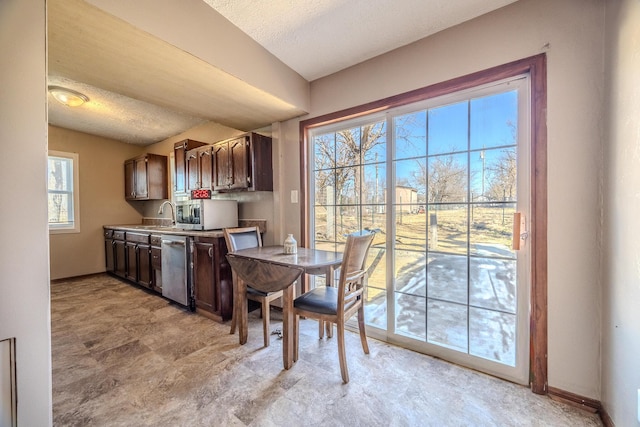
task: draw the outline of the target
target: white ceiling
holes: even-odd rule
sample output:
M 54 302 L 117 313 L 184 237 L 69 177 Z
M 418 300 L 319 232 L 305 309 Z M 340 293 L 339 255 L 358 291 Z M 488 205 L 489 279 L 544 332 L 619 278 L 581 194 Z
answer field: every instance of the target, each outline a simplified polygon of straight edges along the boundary
M 247 0 L 203 0 L 286 64 L 309 81 L 326 76 L 473 18 L 512 3 L 517 0 L 291 0 L 263 1 Z
M 79 108 L 61 106 L 49 95 L 49 122 L 54 125 L 144 146 L 160 141 L 208 121 L 246 131 L 305 114 L 303 110 L 225 73 L 217 67 L 187 53 L 81 0 L 48 0 L 48 50 L 49 84 L 65 86 L 86 94 L 92 101 Z M 286 0 L 260 1 L 250 0 L 203 0 L 309 82 L 323 77 L 516 1 L 512 0 Z

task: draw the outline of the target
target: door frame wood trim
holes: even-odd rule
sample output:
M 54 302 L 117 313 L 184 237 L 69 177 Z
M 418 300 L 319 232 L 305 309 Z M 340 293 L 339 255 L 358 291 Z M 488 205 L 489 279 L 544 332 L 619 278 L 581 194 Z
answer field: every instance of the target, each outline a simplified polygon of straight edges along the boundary
M 524 74 L 529 74 L 531 83 L 531 242 L 532 247 L 531 258 L 530 366 L 530 387 L 534 393 L 544 394 L 548 393 L 547 336 L 547 185 L 547 131 L 546 124 L 547 102 L 547 75 L 546 54 L 543 53 L 414 90 L 358 106 L 301 121 L 299 125 L 300 145 L 300 185 L 301 245 L 306 246 L 310 240 L 309 216 L 308 171 L 308 158 L 309 152 L 308 139 L 309 131 L 314 128 L 365 115 L 475 87 Z

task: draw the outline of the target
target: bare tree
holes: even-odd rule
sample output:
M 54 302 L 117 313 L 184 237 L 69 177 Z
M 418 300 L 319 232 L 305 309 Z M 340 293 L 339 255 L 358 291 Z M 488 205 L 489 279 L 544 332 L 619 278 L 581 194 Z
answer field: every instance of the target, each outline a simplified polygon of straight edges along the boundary
M 51 167 L 50 172 L 51 177 L 49 178 L 50 186 L 51 188 L 51 181 L 53 181 L 53 189 L 58 190 L 62 190 L 64 182 L 63 177 L 62 165 L 60 161 L 49 161 L 49 166 Z M 52 197 L 51 202 L 53 206 L 49 205 L 54 209 L 50 209 L 51 219 L 49 219 L 53 222 L 61 222 L 63 217 L 62 200 L 62 195 L 58 194 L 54 194 Z
M 516 147 L 502 149 L 499 157 L 487 167 L 489 174 L 489 187 L 485 195 L 490 200 L 496 201 L 513 200 L 516 198 L 517 174 L 517 154 Z M 510 141 L 507 141 L 508 144 L 515 144 L 517 140 L 517 129 L 515 123 L 508 121 L 506 125 L 510 128 L 511 134 Z
M 335 188 L 335 193 L 338 203 L 348 202 L 353 203 L 359 203 L 359 198 L 362 182 L 362 172 L 360 167 L 354 167 L 373 160 L 368 157 L 371 150 L 376 146 L 385 142 L 384 136 L 386 132 L 384 122 L 379 122 L 355 128 L 341 130 L 334 134 L 323 135 L 313 140 L 316 147 L 315 165 L 316 187 L 322 194 L 322 189 L 330 186 Z
M 501 150 L 500 156 L 488 166 L 489 176 L 489 187 L 486 195 L 489 200 L 499 201 L 515 199 L 516 195 L 517 164 L 516 163 L 517 157 L 515 147 Z
M 466 200 L 467 188 L 467 168 L 457 160 L 454 155 L 444 155 L 431 158 L 429 162 L 429 166 L 427 171 L 427 162 L 424 160 L 417 160 L 418 170 L 414 175 L 412 184 L 420 191 L 426 187 L 427 193 L 427 203 L 436 203 L 462 201 Z

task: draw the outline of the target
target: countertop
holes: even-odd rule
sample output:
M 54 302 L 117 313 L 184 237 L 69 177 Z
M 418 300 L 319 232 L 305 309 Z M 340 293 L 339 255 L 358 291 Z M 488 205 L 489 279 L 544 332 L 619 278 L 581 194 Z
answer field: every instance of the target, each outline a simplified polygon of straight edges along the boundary
M 171 226 L 153 225 L 148 225 L 134 224 L 132 225 L 104 225 L 103 228 L 113 229 L 132 232 L 146 232 L 152 234 L 164 234 L 179 235 L 197 237 L 208 237 L 219 238 L 224 237 L 223 230 L 212 230 L 206 231 L 188 230 L 182 229 Z

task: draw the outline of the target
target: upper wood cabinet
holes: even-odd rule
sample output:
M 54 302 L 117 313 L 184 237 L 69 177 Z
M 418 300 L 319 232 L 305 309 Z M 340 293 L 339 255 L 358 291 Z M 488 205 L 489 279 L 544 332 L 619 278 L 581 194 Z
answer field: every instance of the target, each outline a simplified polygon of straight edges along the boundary
M 213 167 L 212 154 L 213 146 L 209 145 L 204 146 L 188 151 L 186 155 L 187 179 L 187 191 L 199 189 L 212 189 L 212 181 Z
M 185 140 L 175 144 L 174 148 L 175 164 L 175 194 L 187 193 L 192 190 L 207 189 L 217 192 L 250 191 L 273 191 L 272 146 L 272 141 L 270 137 L 265 136 L 254 133 L 248 133 L 237 137 L 215 143 L 211 145 L 192 140 Z
M 256 191 L 273 191 L 273 179 L 271 138 L 254 133 L 249 133 L 239 137 L 219 142 L 213 145 L 212 157 L 213 161 L 213 190 L 222 192 L 243 190 Z
M 188 185 L 187 153 L 191 150 L 198 147 L 207 145 L 203 142 L 187 139 L 174 144 L 174 160 L 175 164 L 174 181 L 174 193 L 183 193 L 187 191 Z
M 152 154 L 145 154 L 125 161 L 124 167 L 125 171 L 125 198 L 128 200 L 143 200 L 164 199 L 168 199 L 168 189 L 167 156 Z

